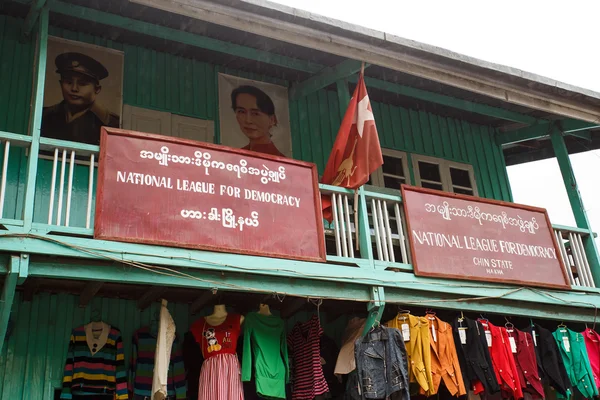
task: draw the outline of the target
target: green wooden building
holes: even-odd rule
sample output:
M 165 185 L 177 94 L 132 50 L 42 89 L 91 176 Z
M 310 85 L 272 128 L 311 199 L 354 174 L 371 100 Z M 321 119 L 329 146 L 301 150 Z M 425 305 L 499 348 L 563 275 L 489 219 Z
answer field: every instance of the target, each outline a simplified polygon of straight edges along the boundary
M 180 333 L 217 299 L 245 313 L 261 302 L 270 301 L 291 322 L 319 309 L 332 336 L 339 338 L 348 314 L 369 313 L 371 323 L 399 306 L 580 323 L 593 323 L 600 300 L 600 261 L 569 159 L 569 154 L 600 147 L 600 94 L 507 67 L 492 64 L 394 36 L 258 0 L 6 0 L 0 3 L 0 252 L 0 399 L 52 399 L 61 382 L 70 329 L 91 319 L 94 313 L 121 329 L 129 352 L 132 332 L 152 319 L 161 298 L 167 298 Z M 354 199 L 354 192 L 322 184 L 321 192 L 334 194 L 339 218 L 325 229 L 327 264 L 107 241 L 92 239 L 99 145 L 40 136 L 46 86 L 54 70 L 49 43 L 91 45 L 122 58 L 122 88 L 115 89 L 123 104 L 117 104 L 123 128 L 224 143 L 219 120 L 219 73 L 287 87 L 292 158 L 315 163 L 322 173 L 362 64 L 384 155 L 384 165 L 358 193 L 361 226 L 358 252 L 349 219 Z M 562 256 L 566 261 L 571 290 L 555 290 L 414 276 L 402 221 L 402 199 L 397 187 L 402 183 L 512 202 L 506 166 L 556 156 L 576 221 L 577 227 L 553 226 Z

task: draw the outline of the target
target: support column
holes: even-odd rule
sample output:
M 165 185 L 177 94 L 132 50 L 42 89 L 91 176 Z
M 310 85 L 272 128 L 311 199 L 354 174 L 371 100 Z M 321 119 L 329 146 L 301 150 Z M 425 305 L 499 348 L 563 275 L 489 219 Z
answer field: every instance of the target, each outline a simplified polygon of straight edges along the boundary
M 381 319 L 385 306 L 385 302 L 384 287 L 371 287 L 371 296 L 372 300 L 367 306 L 369 314 L 366 321 L 364 330 L 363 335 L 367 334 L 370 329 L 380 323 Z
M 600 284 L 600 261 L 596 245 L 591 228 L 576 181 L 562 132 L 558 128 L 554 127 L 550 133 L 550 137 L 555 155 L 558 162 L 577 227 L 587 230 L 591 233 L 584 239 L 584 245 L 594 280 L 597 286 Z
M 37 33 L 36 58 L 36 70 L 34 90 L 32 96 L 32 107 L 30 115 L 29 130 L 32 140 L 27 162 L 27 169 L 25 193 L 25 201 L 23 213 L 24 227 L 25 232 L 29 232 L 33 221 L 34 201 L 39 149 L 41 122 L 42 118 L 44 89 L 46 68 L 49 10 L 47 3 L 42 9 L 40 14 Z
M 20 257 L 18 256 L 11 256 L 9 260 L 8 273 L 5 278 L 4 285 L 0 297 L 0 352 L 1 354 L 7 331 L 10 316 L 14 300 L 19 271 Z

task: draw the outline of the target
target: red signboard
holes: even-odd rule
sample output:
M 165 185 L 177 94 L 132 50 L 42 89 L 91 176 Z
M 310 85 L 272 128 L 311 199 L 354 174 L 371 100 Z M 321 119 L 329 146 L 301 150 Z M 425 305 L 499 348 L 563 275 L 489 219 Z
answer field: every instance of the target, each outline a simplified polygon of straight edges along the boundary
M 484 281 L 492 281 L 542 287 L 569 288 L 568 282 L 552 228 L 545 209 L 414 187 L 402 185 L 402 194 L 412 254 L 412 261 L 416 275 Z
M 316 166 L 309 163 L 211 144 L 109 128 L 102 128 L 94 238 L 171 246 L 313 261 L 326 261 Z

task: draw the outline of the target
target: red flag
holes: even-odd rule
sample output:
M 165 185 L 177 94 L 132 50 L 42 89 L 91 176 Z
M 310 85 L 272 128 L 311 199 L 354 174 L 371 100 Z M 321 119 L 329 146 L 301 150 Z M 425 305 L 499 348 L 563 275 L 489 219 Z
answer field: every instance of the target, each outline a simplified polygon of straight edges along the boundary
M 322 183 L 348 188 L 355 189 L 367 183 L 369 179 L 369 175 L 383 164 L 382 153 L 374 118 L 364 80 L 362 72 L 340 127 L 321 180 Z M 331 223 L 332 217 L 330 196 L 322 196 L 323 215 Z

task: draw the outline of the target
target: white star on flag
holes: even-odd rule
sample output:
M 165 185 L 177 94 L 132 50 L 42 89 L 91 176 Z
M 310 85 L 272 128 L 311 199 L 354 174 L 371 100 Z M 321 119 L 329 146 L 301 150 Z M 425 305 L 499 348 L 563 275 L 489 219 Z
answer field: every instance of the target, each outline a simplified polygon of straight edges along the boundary
M 374 121 L 374 116 L 372 112 L 368 108 L 369 102 L 369 98 L 367 94 L 364 98 L 357 103 L 357 110 L 354 116 L 353 124 L 356 124 L 359 136 L 362 138 L 363 135 L 364 125 L 366 121 Z

